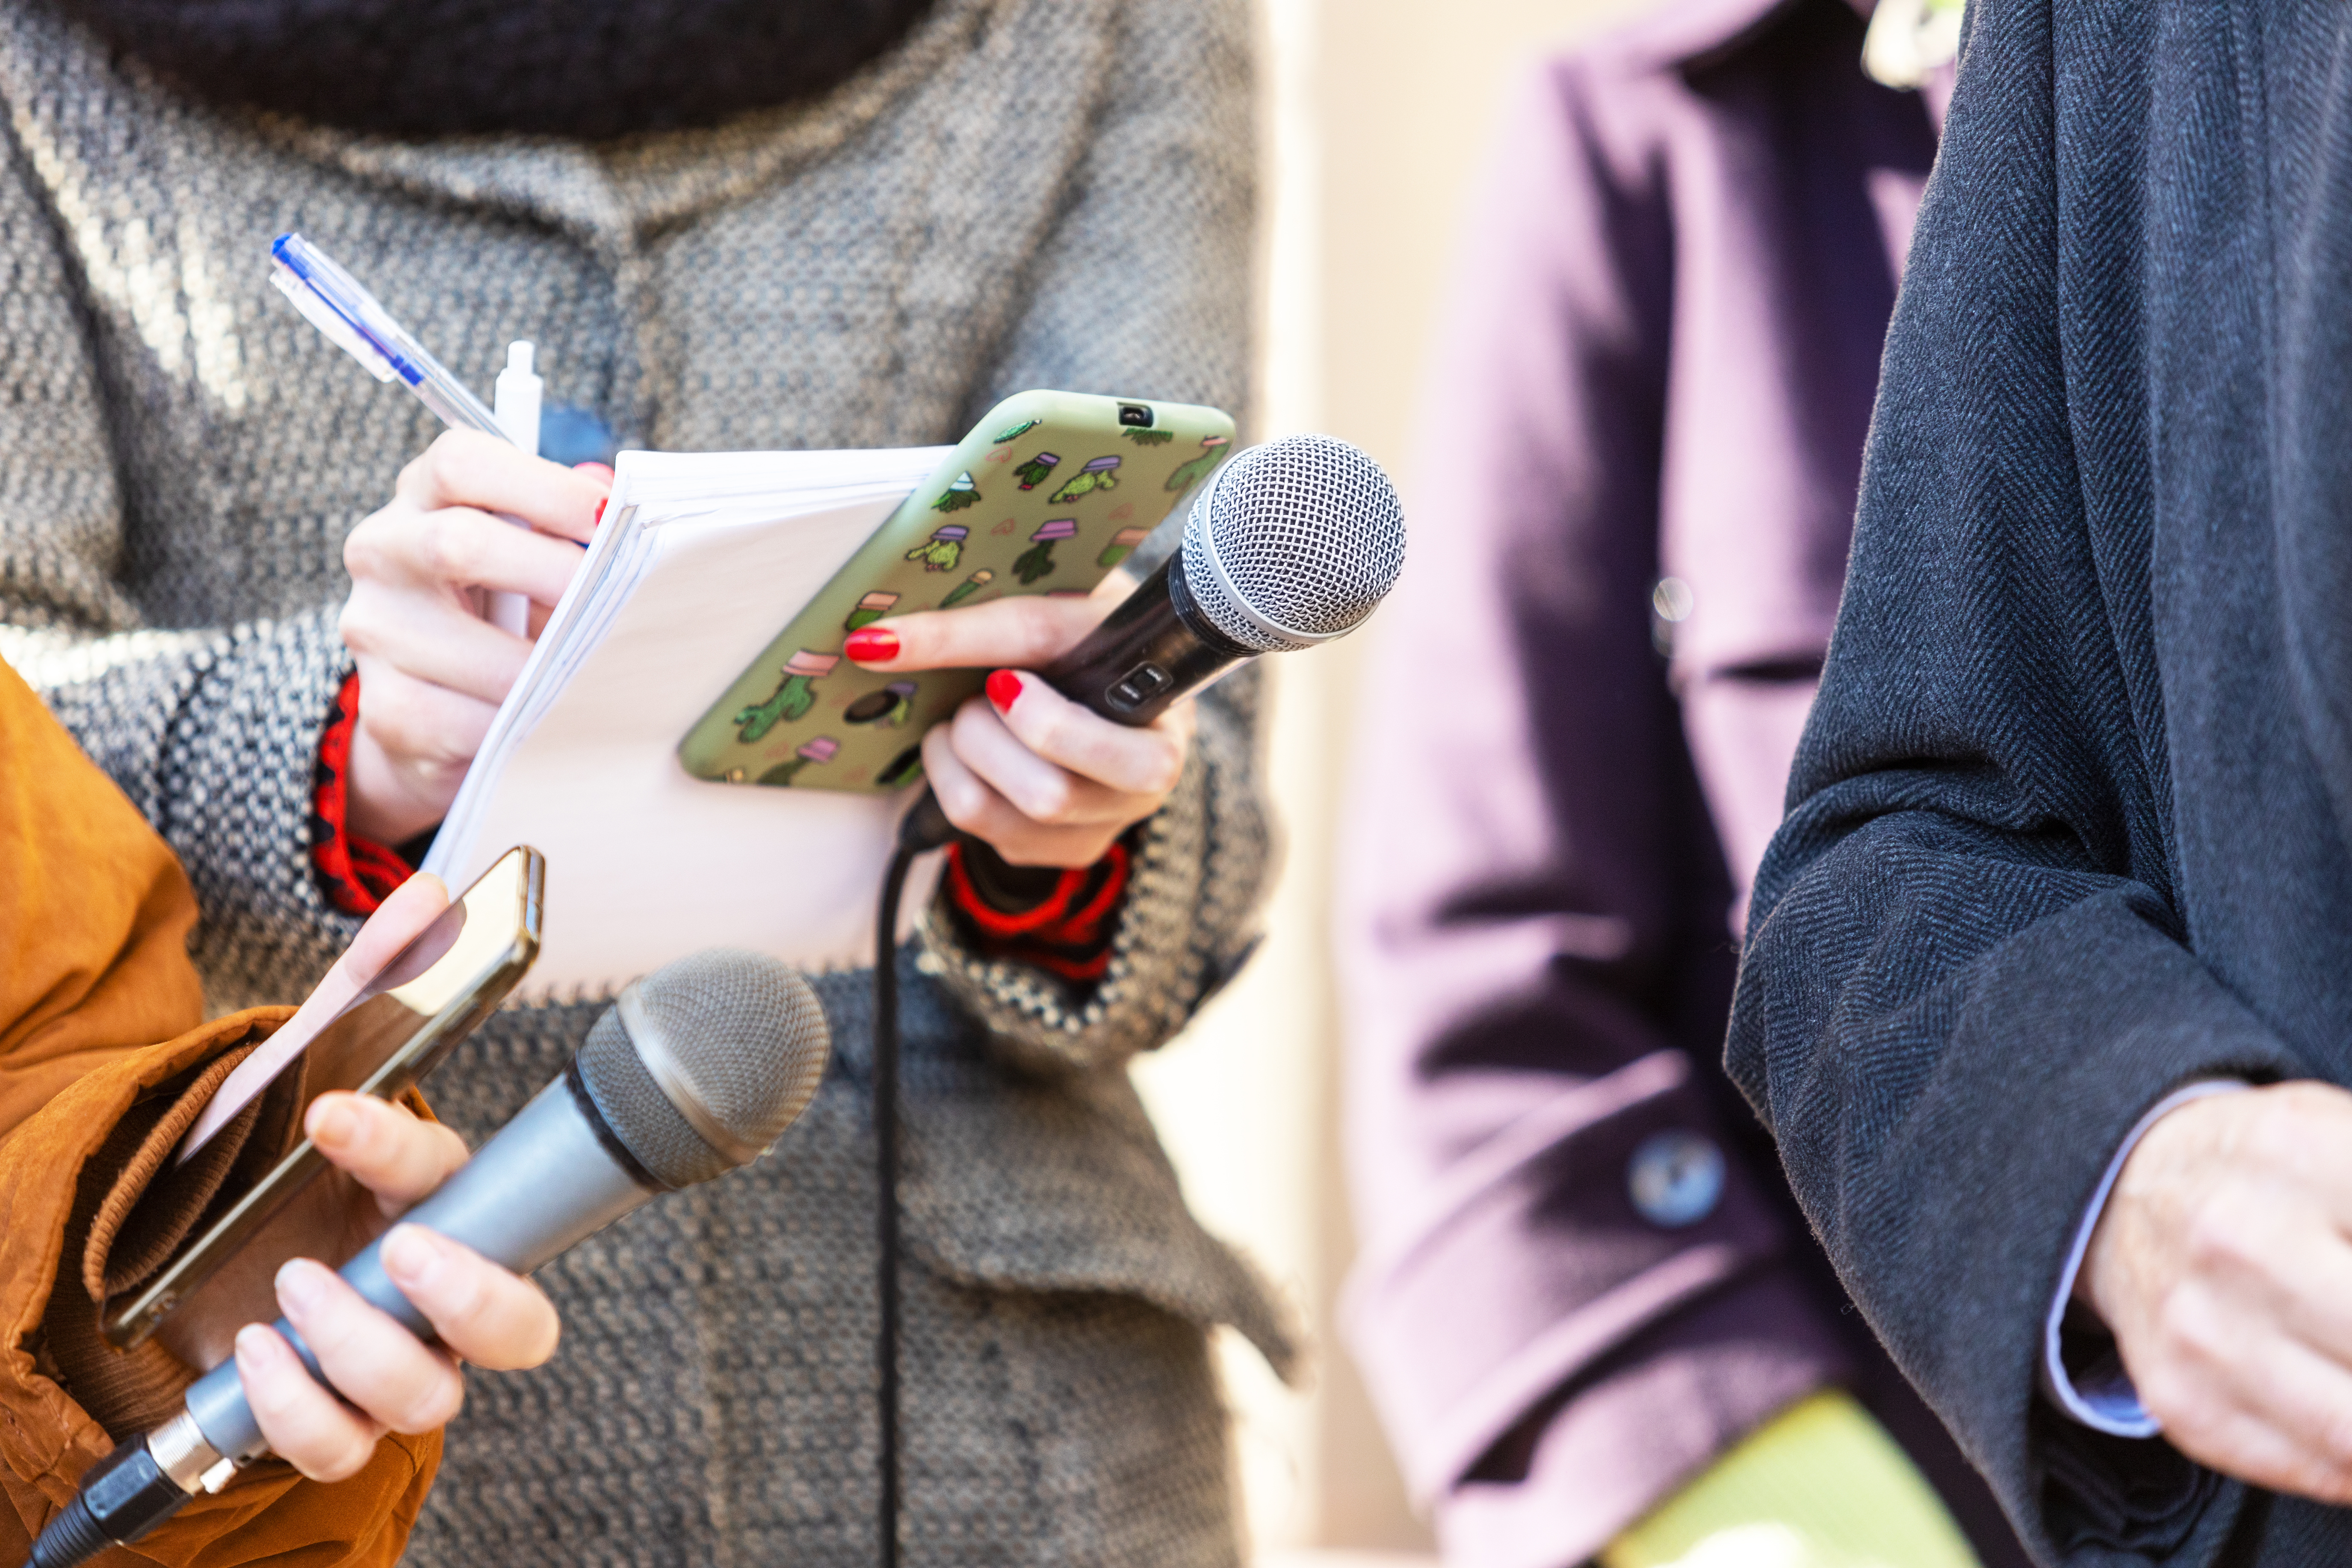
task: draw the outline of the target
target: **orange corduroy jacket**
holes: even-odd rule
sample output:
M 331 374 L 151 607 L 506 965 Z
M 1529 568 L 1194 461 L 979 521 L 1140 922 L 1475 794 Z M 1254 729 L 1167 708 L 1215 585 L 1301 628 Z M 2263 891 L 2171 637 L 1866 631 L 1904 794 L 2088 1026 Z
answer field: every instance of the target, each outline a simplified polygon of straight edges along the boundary
M 68 1226 L 88 1226 L 94 1196 L 118 1188 L 128 1120 L 153 1125 L 211 1088 L 205 1068 L 268 1033 L 289 1010 L 259 1009 L 204 1023 L 200 985 L 185 948 L 196 914 L 193 893 L 172 852 L 110 780 L 87 759 L 14 672 L 0 664 L 0 1564 L 25 1562 L 32 1537 L 71 1496 L 81 1472 L 137 1426 L 124 1418 L 182 1389 L 195 1374 L 152 1343 L 119 1357 L 84 1331 L 99 1311 L 82 1258 L 68 1256 Z M 440 1458 L 440 1435 L 386 1437 L 360 1474 L 333 1485 L 310 1481 L 274 1459 L 253 1466 L 217 1495 L 197 1498 L 151 1537 L 100 1562 L 214 1568 L 265 1561 L 311 1568 L 395 1563 Z M 85 1402 L 127 1429 L 111 1436 Z

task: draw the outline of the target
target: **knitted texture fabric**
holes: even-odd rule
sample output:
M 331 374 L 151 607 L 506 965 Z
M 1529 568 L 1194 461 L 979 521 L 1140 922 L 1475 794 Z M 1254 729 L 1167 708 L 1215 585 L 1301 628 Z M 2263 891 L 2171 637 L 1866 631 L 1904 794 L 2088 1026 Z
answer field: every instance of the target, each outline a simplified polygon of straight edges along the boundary
M 204 914 L 194 945 L 215 1009 L 299 996 L 357 927 L 327 902 L 310 855 L 318 748 L 350 664 L 336 632 L 342 540 L 438 428 L 416 402 L 362 375 L 266 286 L 268 239 L 299 227 L 338 256 L 459 374 L 485 381 L 514 336 L 536 341 L 551 402 L 589 410 L 635 445 L 702 450 L 915 445 L 955 439 L 999 396 L 1033 384 L 1237 405 L 1244 393 L 1250 180 L 1245 20 L 1237 0 L 941 0 L 905 40 L 824 100 L 697 130 L 596 144 L 523 136 L 402 143 L 191 102 L 29 0 L 0 3 L 0 257 L 1 647 L 184 858 Z M 1198 1228 L 1123 1071 L 1130 1055 L 1163 1042 L 1242 959 L 1270 854 L 1253 772 L 1255 680 L 1241 676 L 1204 699 L 1197 751 L 1172 800 L 1140 833 L 1105 977 L 1090 988 L 968 950 L 936 911 L 905 958 L 912 1561 L 1212 1564 L 1234 1560 L 1221 1418 L 1202 1342 L 1206 1325 L 1231 1322 L 1286 1366 L 1286 1324 L 1246 1266 Z M 814 1108 L 759 1167 L 647 1209 L 544 1275 L 567 1323 L 557 1365 L 519 1377 L 476 1376 L 411 1562 L 866 1563 L 873 1556 L 871 1153 L 866 973 L 824 979 L 838 1059 Z M 438 1111 L 477 1142 L 556 1072 L 599 1011 L 586 1003 L 504 1012 L 457 1051 L 427 1088 Z

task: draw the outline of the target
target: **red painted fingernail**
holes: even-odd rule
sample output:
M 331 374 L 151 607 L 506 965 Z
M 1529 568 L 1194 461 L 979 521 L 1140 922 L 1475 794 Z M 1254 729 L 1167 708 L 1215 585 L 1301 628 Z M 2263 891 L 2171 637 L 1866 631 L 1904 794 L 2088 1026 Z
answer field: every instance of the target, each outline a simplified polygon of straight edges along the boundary
M 609 497 L 599 500 L 592 525 L 599 527 L 609 501 Z
M 1020 676 L 1008 669 L 997 669 L 988 677 L 985 685 L 986 695 L 1000 712 L 1009 711 L 1024 690 L 1024 683 Z
M 573 470 L 598 479 L 609 486 L 615 480 L 615 470 L 612 466 L 599 461 L 589 460 L 574 464 Z
M 885 661 L 896 658 L 900 651 L 900 641 L 893 631 L 877 628 L 862 628 L 849 635 L 844 646 L 845 654 L 854 661 L 862 663 Z

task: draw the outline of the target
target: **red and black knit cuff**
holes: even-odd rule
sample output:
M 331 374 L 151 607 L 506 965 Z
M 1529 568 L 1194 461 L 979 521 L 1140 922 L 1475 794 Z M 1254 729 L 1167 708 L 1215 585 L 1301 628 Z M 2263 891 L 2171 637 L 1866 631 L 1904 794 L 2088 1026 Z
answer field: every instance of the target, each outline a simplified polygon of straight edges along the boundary
M 975 883 L 961 840 L 948 847 L 945 873 L 949 900 L 974 946 L 987 955 L 1031 964 L 1076 983 L 1097 981 L 1108 969 L 1118 913 L 1129 884 L 1132 852 L 1124 841 L 1115 843 L 1105 856 L 1090 867 L 1064 870 L 1044 900 L 1025 909 L 1010 910 L 995 906 Z
M 337 695 L 334 715 L 321 738 L 316 769 L 312 824 L 312 860 L 329 900 L 341 911 L 357 915 L 372 914 L 387 896 L 415 873 L 413 868 L 396 851 L 349 833 L 347 827 L 349 757 L 358 714 L 359 679 L 356 672 L 346 679 Z

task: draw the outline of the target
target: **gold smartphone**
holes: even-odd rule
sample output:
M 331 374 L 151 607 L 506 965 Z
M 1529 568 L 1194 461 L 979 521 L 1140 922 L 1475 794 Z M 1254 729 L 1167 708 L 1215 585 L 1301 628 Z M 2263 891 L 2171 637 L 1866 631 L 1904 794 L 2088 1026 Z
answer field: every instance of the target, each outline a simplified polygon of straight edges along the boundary
M 141 1342 L 253 1242 L 330 1166 L 300 1130 L 310 1100 L 330 1090 L 352 1090 L 390 1100 L 414 1086 L 501 1003 L 526 973 L 539 951 L 544 860 L 536 849 L 519 846 L 503 856 L 425 930 L 355 988 L 357 992 L 215 1139 L 213 1170 L 179 1177 L 194 1162 L 167 1165 L 159 1178 L 217 1182 L 217 1187 L 160 1264 L 110 1289 L 101 1326 L 108 1342 L 125 1350 Z M 162 1250 L 152 1237 L 131 1254 Z M 136 1206 L 123 1234 L 131 1237 L 139 1220 Z

